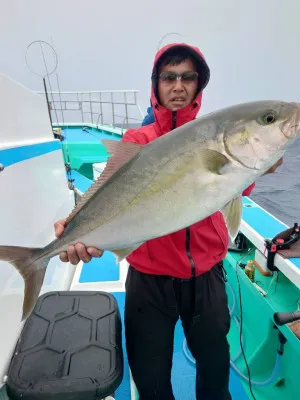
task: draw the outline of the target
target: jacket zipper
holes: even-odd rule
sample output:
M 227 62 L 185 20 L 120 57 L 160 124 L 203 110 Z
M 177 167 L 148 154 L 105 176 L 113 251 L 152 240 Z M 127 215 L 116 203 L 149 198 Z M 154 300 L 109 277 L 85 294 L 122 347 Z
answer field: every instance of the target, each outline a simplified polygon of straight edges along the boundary
M 186 253 L 190 262 L 191 266 L 191 271 L 193 279 L 194 278 L 196 277 L 196 270 L 195 263 L 191 255 L 190 248 L 190 227 L 187 227 L 186 230 Z M 176 111 L 172 111 L 172 126 L 171 130 L 175 129 L 176 127 L 177 116 L 177 112 Z
M 192 277 L 195 278 L 196 276 L 196 270 L 195 263 L 191 255 L 190 248 L 190 227 L 187 227 L 186 230 L 186 252 L 190 262 L 191 266 Z
M 175 129 L 176 127 L 177 113 L 176 111 L 172 111 L 172 125 L 171 130 Z

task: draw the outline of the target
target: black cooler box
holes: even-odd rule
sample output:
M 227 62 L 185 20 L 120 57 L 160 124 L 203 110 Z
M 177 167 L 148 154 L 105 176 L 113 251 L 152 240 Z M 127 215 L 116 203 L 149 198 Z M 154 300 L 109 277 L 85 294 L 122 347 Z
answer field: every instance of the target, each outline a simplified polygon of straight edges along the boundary
M 113 295 L 105 292 L 75 291 L 65 291 L 63 292 L 49 292 L 39 297 L 33 312 L 27 320 L 20 336 L 9 368 L 7 380 L 7 392 L 10 400 L 92 400 L 101 399 L 113 394 L 122 381 L 123 375 L 122 329 L 120 315 L 117 303 Z

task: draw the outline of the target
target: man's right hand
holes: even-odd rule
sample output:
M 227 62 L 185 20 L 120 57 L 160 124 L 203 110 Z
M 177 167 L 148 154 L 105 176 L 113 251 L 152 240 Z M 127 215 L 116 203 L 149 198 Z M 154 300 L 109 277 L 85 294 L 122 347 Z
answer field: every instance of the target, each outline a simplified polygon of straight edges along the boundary
M 60 260 L 64 262 L 69 262 L 74 265 L 77 265 L 79 262 L 81 260 L 86 263 L 90 261 L 94 257 L 100 257 L 103 255 L 103 251 L 98 249 L 94 247 L 87 247 L 83 244 L 79 242 L 74 245 L 69 245 L 67 251 L 60 253 Z M 54 225 L 55 231 L 55 235 L 59 238 L 62 234 L 65 228 L 66 220 L 65 219 L 57 221 Z

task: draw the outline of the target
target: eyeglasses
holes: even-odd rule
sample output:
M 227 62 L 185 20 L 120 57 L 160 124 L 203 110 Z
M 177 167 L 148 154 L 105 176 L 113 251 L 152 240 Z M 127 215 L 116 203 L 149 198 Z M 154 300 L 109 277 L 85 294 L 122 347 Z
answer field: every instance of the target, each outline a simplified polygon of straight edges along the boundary
M 163 71 L 159 74 L 159 78 L 162 82 L 171 83 L 177 81 L 175 80 L 181 79 L 183 83 L 188 83 L 193 82 L 198 80 L 198 72 L 190 71 L 183 72 L 182 74 L 179 74 L 175 72 L 171 71 Z

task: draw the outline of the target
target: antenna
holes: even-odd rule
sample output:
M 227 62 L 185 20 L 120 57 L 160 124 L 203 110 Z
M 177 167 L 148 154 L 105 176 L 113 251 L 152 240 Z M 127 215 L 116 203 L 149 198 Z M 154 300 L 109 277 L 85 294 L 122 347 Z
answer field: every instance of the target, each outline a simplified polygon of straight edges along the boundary
M 60 109 L 62 117 L 63 127 L 65 122 L 64 115 L 62 104 L 63 104 L 62 101 L 60 86 L 59 82 L 59 78 L 57 72 L 56 73 L 56 78 L 58 91 L 59 95 Z M 52 46 L 54 49 L 54 44 L 52 36 L 51 35 L 51 40 Z
M 50 122 L 52 128 L 52 120 L 50 106 L 49 98 L 47 89 L 46 78 L 47 76 L 49 85 L 52 98 L 53 105 L 54 103 L 53 95 L 49 76 L 56 71 L 58 63 L 57 55 L 55 49 L 47 42 L 41 40 L 37 40 L 30 43 L 27 47 L 25 58 L 26 63 L 30 71 L 34 74 L 42 78 L 47 104 Z M 47 59 L 52 59 L 52 65 L 47 64 Z M 57 114 L 55 108 L 54 108 L 57 121 L 58 122 Z M 32 54 L 29 57 L 29 52 Z M 39 52 L 37 51 L 39 48 Z M 36 51 L 36 53 L 33 52 Z
M 170 32 L 168 33 L 167 33 L 159 40 L 157 48 L 157 51 L 162 47 L 163 43 L 163 42 L 167 37 L 171 35 L 174 35 L 182 37 L 185 36 L 181 34 L 176 32 Z

